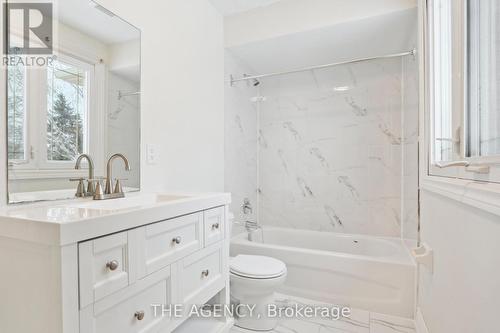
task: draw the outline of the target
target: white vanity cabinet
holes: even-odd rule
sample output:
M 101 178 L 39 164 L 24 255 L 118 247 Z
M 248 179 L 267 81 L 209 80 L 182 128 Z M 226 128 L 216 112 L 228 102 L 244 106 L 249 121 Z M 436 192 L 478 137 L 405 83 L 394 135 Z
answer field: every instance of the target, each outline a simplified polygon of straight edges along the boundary
M 19 333 L 161 333 L 174 332 L 177 327 L 187 320 L 186 312 L 179 319 L 161 315 L 161 310 L 155 315 L 152 305 L 165 305 L 182 304 L 187 311 L 194 304 L 202 304 L 214 298 L 218 303 L 229 303 L 229 273 L 228 264 L 229 248 L 227 214 L 229 200 L 227 196 L 212 196 L 210 200 L 187 201 L 177 206 L 173 204 L 150 208 L 143 212 L 137 211 L 115 214 L 103 213 L 101 218 L 83 220 L 71 230 L 43 228 L 55 227 L 49 223 L 37 224 L 33 221 L 19 221 L 20 230 L 10 237 L 4 233 L 15 229 L 15 221 L 6 219 L 0 214 L 0 239 L 0 264 L 13 267 L 0 280 L 0 324 L 0 332 Z M 23 300 L 38 311 L 32 314 L 26 313 Z M 218 322 L 217 327 L 230 328 L 230 319 L 223 323 Z M 44 244 L 33 244 L 41 240 Z M 77 238 L 74 242 L 67 238 Z M 12 236 L 23 238 L 16 240 Z M 68 244 L 50 244 L 60 242 Z

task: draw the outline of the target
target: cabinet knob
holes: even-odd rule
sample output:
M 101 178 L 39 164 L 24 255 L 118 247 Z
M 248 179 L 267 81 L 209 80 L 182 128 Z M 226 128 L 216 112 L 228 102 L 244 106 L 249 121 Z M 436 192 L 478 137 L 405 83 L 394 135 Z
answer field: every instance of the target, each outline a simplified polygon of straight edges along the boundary
M 144 319 L 145 315 L 145 312 L 143 311 L 137 311 L 136 313 L 135 311 L 134 317 L 138 320 L 140 321 Z
M 209 273 L 209 272 L 208 268 L 207 270 L 202 271 L 202 277 L 208 277 Z
M 183 239 L 179 236 L 174 238 L 173 238 L 172 242 L 176 244 L 180 244 L 182 240 Z
M 212 229 L 219 229 L 220 225 L 219 223 L 216 223 L 212 225 Z
M 119 262 L 115 260 L 111 261 L 107 263 L 106 262 L 106 266 L 109 270 L 114 271 L 119 267 Z

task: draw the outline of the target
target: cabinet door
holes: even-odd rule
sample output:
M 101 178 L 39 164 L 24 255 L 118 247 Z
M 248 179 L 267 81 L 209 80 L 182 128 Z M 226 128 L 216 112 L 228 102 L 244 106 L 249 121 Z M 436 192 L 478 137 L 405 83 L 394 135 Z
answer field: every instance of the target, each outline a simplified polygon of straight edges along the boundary
M 204 234 L 205 246 L 211 245 L 223 239 L 224 235 L 225 224 L 224 207 L 219 207 L 211 209 L 204 211 Z
M 134 230 L 139 249 L 138 260 L 139 277 L 142 278 L 157 271 L 186 256 L 195 252 L 203 247 L 203 213 L 200 212 L 156 223 Z
M 81 243 L 79 245 L 79 267 L 80 305 L 82 308 L 115 292 L 126 287 L 135 281 L 134 267 L 131 266 L 130 253 L 133 258 L 133 242 L 129 244 L 128 232 L 123 232 Z
M 93 304 L 80 311 L 80 333 L 109 333 L 113 332 L 126 333 L 149 333 L 165 331 L 172 321 L 170 317 L 162 315 L 160 305 L 170 305 L 172 302 L 172 295 L 173 291 L 172 284 L 173 279 L 171 273 L 170 266 L 138 282 L 126 289 Z
M 224 268 L 222 243 L 217 243 L 198 252 L 184 259 L 178 263 L 178 274 L 179 278 L 178 283 L 179 302 L 186 305 L 201 304 L 207 301 L 224 287 L 225 278 L 223 272 Z

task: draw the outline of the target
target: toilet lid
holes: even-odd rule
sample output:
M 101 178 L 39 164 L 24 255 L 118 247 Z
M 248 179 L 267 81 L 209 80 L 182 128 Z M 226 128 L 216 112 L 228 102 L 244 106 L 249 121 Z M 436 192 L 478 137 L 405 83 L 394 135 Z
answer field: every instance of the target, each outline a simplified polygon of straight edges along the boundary
M 286 265 L 282 261 L 272 258 L 263 256 L 243 255 L 239 255 L 231 259 L 230 264 L 230 271 L 234 274 L 244 277 L 259 279 L 266 279 L 279 277 L 286 273 Z

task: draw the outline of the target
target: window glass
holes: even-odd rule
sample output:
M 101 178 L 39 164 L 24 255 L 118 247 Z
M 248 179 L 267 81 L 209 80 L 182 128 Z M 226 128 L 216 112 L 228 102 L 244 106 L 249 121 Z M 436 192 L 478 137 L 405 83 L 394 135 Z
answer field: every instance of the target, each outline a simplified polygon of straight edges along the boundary
M 466 157 L 474 157 L 500 155 L 500 98 L 500 6 L 497 0 L 469 0 L 467 4 L 467 77 L 467 96 L 468 100 L 466 114 Z
M 8 69 L 8 88 L 7 101 L 8 133 L 8 159 L 12 162 L 21 160 L 25 160 L 25 141 L 26 123 L 25 100 L 25 93 L 26 73 L 23 66 L 10 66 Z
M 59 61 L 54 61 L 52 65 L 47 68 L 47 157 L 48 161 L 71 161 L 84 152 L 86 147 L 86 138 L 87 98 L 87 75 L 85 70 L 69 64 Z

